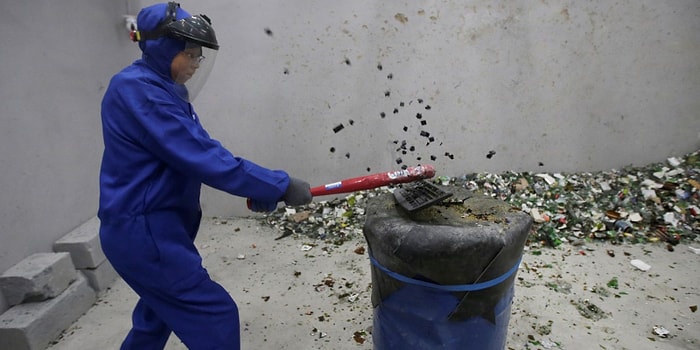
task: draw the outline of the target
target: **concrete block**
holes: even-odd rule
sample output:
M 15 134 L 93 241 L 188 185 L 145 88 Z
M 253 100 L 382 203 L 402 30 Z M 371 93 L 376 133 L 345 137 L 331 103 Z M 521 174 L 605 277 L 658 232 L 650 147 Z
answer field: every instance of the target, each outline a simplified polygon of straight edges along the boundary
M 87 221 L 55 242 L 52 249 L 56 252 L 69 252 L 76 268 L 80 269 L 87 268 L 95 268 L 101 264 L 106 258 L 102 250 L 99 238 L 99 232 L 100 222 L 96 216 Z
M 46 299 L 55 297 L 62 293 L 78 275 L 68 253 L 36 253 L 26 258 L 0 275 L 0 287 L 9 306 L 13 306 L 25 302 L 41 301 Z
M 96 302 L 96 295 L 94 291 L 89 285 L 85 277 L 80 276 L 62 293 L 56 297 L 45 301 L 20 304 L 9 309 L 0 316 L 0 337 L 3 349 L 22 350 L 43 350 L 66 329 L 67 329 L 91 307 Z
M 80 269 L 79 271 L 87 278 L 90 285 L 93 289 L 99 292 L 105 290 L 112 285 L 115 280 L 119 277 L 117 273 L 109 262 L 110 261 L 104 260 L 97 268 L 91 269 Z
M 9 307 L 9 306 L 2 292 L 2 289 L 0 289 L 0 314 L 1 314 L 6 311 Z

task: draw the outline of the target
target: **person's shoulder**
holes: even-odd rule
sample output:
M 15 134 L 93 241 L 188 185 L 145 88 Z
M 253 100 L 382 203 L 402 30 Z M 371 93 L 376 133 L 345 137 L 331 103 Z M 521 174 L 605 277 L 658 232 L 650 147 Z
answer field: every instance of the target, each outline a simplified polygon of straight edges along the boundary
M 139 90 L 165 90 L 167 83 L 162 77 L 152 70 L 147 67 L 143 62 L 139 60 L 126 67 L 112 77 L 109 86 L 118 88 L 120 90 L 130 90 L 134 89 Z
M 128 66 L 124 68 L 119 72 L 112 77 L 112 82 L 122 82 L 126 83 L 130 81 L 145 81 L 153 79 L 151 72 L 147 69 L 143 65 L 139 63 L 141 61 L 136 61 Z

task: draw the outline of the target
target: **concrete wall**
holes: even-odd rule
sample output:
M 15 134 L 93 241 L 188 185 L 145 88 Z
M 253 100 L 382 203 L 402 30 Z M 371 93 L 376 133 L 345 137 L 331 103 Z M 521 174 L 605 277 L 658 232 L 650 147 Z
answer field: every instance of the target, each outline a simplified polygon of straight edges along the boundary
M 54 241 L 95 215 L 98 196 L 97 179 L 102 146 L 99 112 L 100 99 L 112 74 L 133 60 L 137 53 L 126 36 L 121 17 L 126 11 L 125 1 L 103 0 L 86 1 L 78 0 L 38 0 L 34 1 L 0 1 L 0 137 L 0 261 L 0 272 L 34 252 L 49 252 Z
M 346 1 L 296 0 L 189 1 L 181 2 L 191 13 L 207 13 L 213 20 L 221 46 L 212 76 L 194 104 L 206 128 L 236 154 L 270 167 L 284 169 L 317 185 L 345 178 L 423 163 L 435 164 L 442 176 L 484 171 L 591 171 L 655 162 L 696 150 L 700 145 L 700 6 L 698 0 L 586 1 Z M 99 120 L 99 102 L 111 75 L 139 56 L 137 47 L 126 39 L 122 15 L 154 2 L 132 0 L 0 2 L 0 121 L 0 271 L 34 252 L 50 251 L 51 243 L 96 214 L 97 180 L 102 145 Z M 203 193 L 204 215 L 247 215 L 243 201 L 206 187 Z M 393 141 L 407 141 L 406 155 Z M 345 128 L 336 133 L 332 129 L 341 123 Z M 428 131 L 435 141 L 420 135 Z
M 700 142 L 700 1 L 356 1 L 334 2 L 306 0 L 302 1 L 250 1 L 202 3 L 197 6 L 212 14 L 222 46 L 211 78 L 196 103 L 205 125 L 237 153 L 273 167 L 281 167 L 317 185 L 352 176 L 399 167 L 398 157 L 407 165 L 432 162 L 443 175 L 457 175 L 469 172 L 514 170 L 549 171 L 592 171 L 659 161 L 697 149 Z M 244 213 L 241 200 L 207 189 L 205 208 L 220 214 L 228 212 Z M 396 152 L 398 139 L 416 147 L 412 153 Z M 420 131 L 428 131 L 436 140 L 428 145 Z M 342 123 L 346 128 L 335 134 L 333 128 Z M 425 127 L 415 116 L 422 112 Z

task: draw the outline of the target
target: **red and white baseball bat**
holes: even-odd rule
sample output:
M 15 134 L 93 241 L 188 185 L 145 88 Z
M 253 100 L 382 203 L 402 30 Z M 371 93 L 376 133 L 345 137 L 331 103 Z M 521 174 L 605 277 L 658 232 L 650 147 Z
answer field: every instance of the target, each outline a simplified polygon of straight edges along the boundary
M 421 165 L 423 166 L 409 167 L 405 169 L 385 172 L 351 178 L 328 184 L 311 188 L 311 192 L 313 196 L 327 195 L 352 192 L 372 189 L 393 184 L 413 182 L 424 179 L 431 178 L 435 175 L 435 170 L 433 166 L 429 165 Z
M 311 193 L 314 197 L 319 196 L 354 192 L 364 190 L 368 190 L 393 184 L 406 183 L 432 178 L 435 174 L 435 168 L 431 165 L 422 165 L 414 167 L 407 167 L 406 169 L 390 171 L 378 173 L 346 179 L 336 182 L 314 187 L 310 189 Z M 249 208 L 251 208 L 251 202 L 249 198 L 247 202 Z

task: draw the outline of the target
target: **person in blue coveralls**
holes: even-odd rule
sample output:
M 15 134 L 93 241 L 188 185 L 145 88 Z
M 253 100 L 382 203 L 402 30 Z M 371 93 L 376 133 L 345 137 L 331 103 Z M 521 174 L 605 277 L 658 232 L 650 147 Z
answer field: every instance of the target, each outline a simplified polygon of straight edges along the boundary
M 99 209 L 101 245 L 108 260 L 123 279 L 140 297 L 133 311 L 131 328 L 120 349 L 163 349 L 172 331 L 190 349 L 240 349 L 239 319 L 237 305 L 225 289 L 211 279 L 194 244 L 201 217 L 199 197 L 202 184 L 249 199 L 252 211 L 267 212 L 275 210 L 279 201 L 291 206 L 307 204 L 313 200 L 309 184 L 280 170 L 271 170 L 234 155 L 207 134 L 191 103 L 207 77 L 219 47 L 210 19 L 204 15 L 190 15 L 175 2 L 147 6 L 139 12 L 137 19 L 138 31 L 132 32 L 132 39 L 138 43 L 143 55 L 112 78 L 103 98 L 101 109 L 104 143 L 104 151 L 101 168 Z

